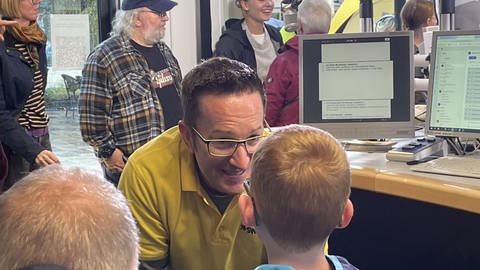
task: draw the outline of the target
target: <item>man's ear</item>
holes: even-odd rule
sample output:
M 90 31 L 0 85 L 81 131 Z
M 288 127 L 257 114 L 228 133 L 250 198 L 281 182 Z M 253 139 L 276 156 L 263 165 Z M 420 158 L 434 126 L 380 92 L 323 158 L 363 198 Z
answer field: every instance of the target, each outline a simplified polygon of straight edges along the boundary
M 353 216 L 354 212 L 354 208 L 352 203 L 350 199 L 347 199 L 347 200 L 342 217 L 341 223 L 339 227 L 340 228 L 344 228 L 348 226 Z
M 239 206 L 240 212 L 242 219 L 242 224 L 249 227 L 255 227 L 256 222 L 255 217 L 253 203 L 250 197 L 246 194 L 241 194 L 239 197 Z
M 193 139 L 192 134 L 190 129 L 188 128 L 183 120 L 181 120 L 178 125 L 181 136 L 184 142 L 187 146 L 192 154 L 193 152 L 194 154 Z
M 140 19 L 140 13 L 137 13 L 134 18 L 134 26 L 136 27 L 140 27 L 143 23 Z

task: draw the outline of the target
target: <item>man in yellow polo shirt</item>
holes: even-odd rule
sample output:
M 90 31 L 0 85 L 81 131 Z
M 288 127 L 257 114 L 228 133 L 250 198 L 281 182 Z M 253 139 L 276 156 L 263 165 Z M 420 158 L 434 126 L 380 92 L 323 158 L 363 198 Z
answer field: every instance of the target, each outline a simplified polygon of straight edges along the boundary
M 251 269 L 260 264 L 266 262 L 266 254 L 262 244 L 253 230 L 242 225 L 238 205 L 238 195 L 244 191 L 243 182 L 250 173 L 249 167 L 251 156 L 258 145 L 265 136 L 264 116 L 265 96 L 262 83 L 254 71 L 245 64 L 225 58 L 212 58 L 198 65 L 187 74 L 183 80 L 181 93 L 183 110 L 183 119 L 180 123 L 143 146 L 132 155 L 122 173 L 119 189 L 125 193 L 140 230 L 140 269 L 198 269 L 221 270 Z

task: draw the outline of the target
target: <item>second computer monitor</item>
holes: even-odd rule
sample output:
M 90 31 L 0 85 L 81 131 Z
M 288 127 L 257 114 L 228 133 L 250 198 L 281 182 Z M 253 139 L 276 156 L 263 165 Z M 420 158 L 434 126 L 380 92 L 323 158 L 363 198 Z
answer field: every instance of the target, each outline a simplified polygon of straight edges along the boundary
M 480 30 L 473 31 L 447 31 L 433 32 L 430 80 L 429 84 L 427 122 L 425 130 L 427 134 L 438 136 L 469 138 L 480 138 Z
M 391 33 L 367 33 L 300 36 L 300 122 L 326 130 L 341 139 L 374 139 L 414 137 L 414 103 L 413 80 L 413 32 L 393 32 Z

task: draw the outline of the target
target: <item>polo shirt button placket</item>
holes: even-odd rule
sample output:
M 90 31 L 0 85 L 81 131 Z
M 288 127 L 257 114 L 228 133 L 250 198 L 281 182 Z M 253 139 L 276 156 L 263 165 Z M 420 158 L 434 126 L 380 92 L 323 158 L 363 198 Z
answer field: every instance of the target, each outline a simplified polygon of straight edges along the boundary
M 207 198 L 203 197 L 202 198 L 204 203 L 209 206 L 209 202 L 208 202 Z

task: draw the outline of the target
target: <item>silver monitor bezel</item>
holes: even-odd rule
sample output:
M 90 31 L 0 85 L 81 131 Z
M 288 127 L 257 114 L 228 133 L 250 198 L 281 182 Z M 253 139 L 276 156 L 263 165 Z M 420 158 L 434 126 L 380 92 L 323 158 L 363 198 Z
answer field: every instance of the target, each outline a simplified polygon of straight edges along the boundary
M 300 124 L 312 126 L 328 131 L 334 136 L 339 139 L 368 139 L 395 138 L 411 138 L 415 136 L 414 94 L 414 87 L 413 32 L 409 31 L 401 31 L 397 32 L 379 32 L 357 33 L 325 34 L 301 35 L 299 37 L 299 115 Z M 410 41 L 409 44 L 410 79 L 409 83 L 410 99 L 410 116 L 408 121 L 394 122 L 374 122 L 342 123 L 305 123 L 303 114 L 304 104 L 303 96 L 304 78 L 303 64 L 304 60 L 303 43 L 305 40 L 320 39 L 343 39 L 380 38 L 397 37 L 399 36 L 408 37 Z M 376 131 L 371 132 L 372 128 Z M 372 134 L 375 136 L 368 136 Z
M 480 30 L 460 30 L 456 31 L 434 31 L 432 38 L 432 48 L 430 60 L 430 65 L 429 80 L 427 96 L 427 109 L 425 127 L 425 134 L 440 137 L 450 137 L 473 138 L 480 138 L 480 129 L 479 133 L 475 133 L 463 131 L 451 131 L 431 130 L 430 128 L 432 112 L 432 100 L 433 90 L 435 79 L 435 69 L 438 37 L 442 36 L 475 35 L 480 35 Z

